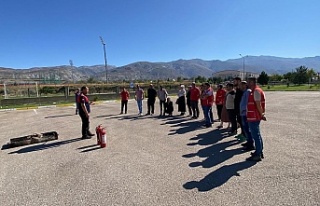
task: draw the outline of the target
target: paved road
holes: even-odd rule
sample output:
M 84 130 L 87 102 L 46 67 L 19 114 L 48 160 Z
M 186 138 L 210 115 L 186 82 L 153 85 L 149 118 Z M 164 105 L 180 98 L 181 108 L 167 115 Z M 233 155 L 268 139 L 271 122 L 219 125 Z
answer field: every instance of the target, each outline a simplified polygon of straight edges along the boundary
M 0 151 L 0 195 L 1 205 L 163 205 L 319 205 L 320 199 L 319 191 L 320 179 L 320 92 L 268 92 L 267 97 L 267 122 L 262 123 L 262 131 L 265 147 L 265 159 L 260 163 L 245 162 L 250 153 L 242 153 L 240 144 L 232 137 L 225 136 L 225 130 L 220 131 L 214 128 L 200 128 L 201 123 L 186 117 L 159 118 L 155 116 L 147 116 L 137 117 L 137 108 L 135 102 L 129 102 L 129 115 L 119 115 L 119 102 L 110 102 L 93 106 L 91 118 L 92 128 L 100 123 L 107 127 L 108 134 L 108 146 L 100 150 L 95 144 L 95 139 L 87 140 L 80 140 L 80 118 L 74 114 L 74 108 L 43 108 L 35 110 L 0 112 L 1 122 L 0 145 L 7 143 L 10 138 L 41 132 L 56 130 L 59 134 L 59 140 L 38 144 L 8 149 Z

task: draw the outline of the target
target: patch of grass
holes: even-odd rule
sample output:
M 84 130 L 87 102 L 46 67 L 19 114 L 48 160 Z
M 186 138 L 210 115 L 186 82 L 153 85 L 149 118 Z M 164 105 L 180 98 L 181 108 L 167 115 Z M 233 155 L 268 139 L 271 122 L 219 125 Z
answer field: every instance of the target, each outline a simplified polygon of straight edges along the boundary
M 290 85 L 289 87 L 286 85 L 265 85 L 267 86 L 262 86 L 261 88 L 266 91 L 318 91 L 320 90 L 320 86 L 318 85 Z

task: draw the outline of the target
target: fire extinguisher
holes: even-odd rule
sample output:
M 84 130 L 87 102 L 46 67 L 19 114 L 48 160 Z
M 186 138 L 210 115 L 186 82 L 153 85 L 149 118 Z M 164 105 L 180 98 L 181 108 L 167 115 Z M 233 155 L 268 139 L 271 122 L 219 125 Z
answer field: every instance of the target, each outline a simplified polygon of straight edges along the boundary
M 100 144 L 101 148 L 102 148 L 106 147 L 106 143 L 107 139 L 106 134 L 106 129 L 105 128 L 101 128 L 100 132 L 101 130 L 100 135 L 101 139 L 100 140 Z
M 96 127 L 96 131 L 97 141 L 97 145 L 100 145 L 101 143 L 101 133 L 102 125 L 100 125 Z

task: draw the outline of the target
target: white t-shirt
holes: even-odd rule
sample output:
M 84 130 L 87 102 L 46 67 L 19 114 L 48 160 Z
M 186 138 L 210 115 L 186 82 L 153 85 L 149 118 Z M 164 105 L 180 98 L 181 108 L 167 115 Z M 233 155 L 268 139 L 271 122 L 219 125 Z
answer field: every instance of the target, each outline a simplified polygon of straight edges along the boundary
M 254 101 L 261 101 L 261 95 L 259 91 L 255 90 L 254 93 Z
M 226 109 L 234 109 L 234 103 L 235 95 L 234 91 L 233 93 L 228 92 L 226 96 Z

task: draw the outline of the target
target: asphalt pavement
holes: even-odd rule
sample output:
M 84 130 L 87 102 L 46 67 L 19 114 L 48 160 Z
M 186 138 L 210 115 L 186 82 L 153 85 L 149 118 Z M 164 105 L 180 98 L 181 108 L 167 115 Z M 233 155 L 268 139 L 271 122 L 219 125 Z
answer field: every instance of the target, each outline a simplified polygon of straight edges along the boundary
M 138 116 L 136 101 L 130 100 L 128 114 L 120 114 L 120 103 L 116 101 L 93 105 L 90 119 L 91 131 L 101 123 L 107 130 L 107 148 L 101 148 L 96 145 L 96 138 L 81 140 L 81 121 L 74 107 L 43 108 L 20 111 L 0 111 L 0 144 L 4 145 L 12 138 L 42 132 L 55 131 L 59 132 L 59 140 L 0 150 L 0 205 L 51 205 L 171 205 L 216 205 L 311 205 L 320 205 L 320 92 L 266 92 L 267 121 L 261 123 L 261 131 L 264 142 L 264 159 L 259 163 L 244 160 L 251 154 L 242 151 L 240 142 L 232 136 L 228 136 L 225 129 L 217 129 L 217 122 L 210 128 L 201 128 L 203 115 L 196 120 L 186 116 L 179 116 L 175 105 L 174 117 L 159 117 L 159 101 L 156 102 L 156 113 L 152 116 Z M 146 113 L 146 101 L 144 101 L 144 113 Z M 213 117 L 217 117 L 215 107 Z

